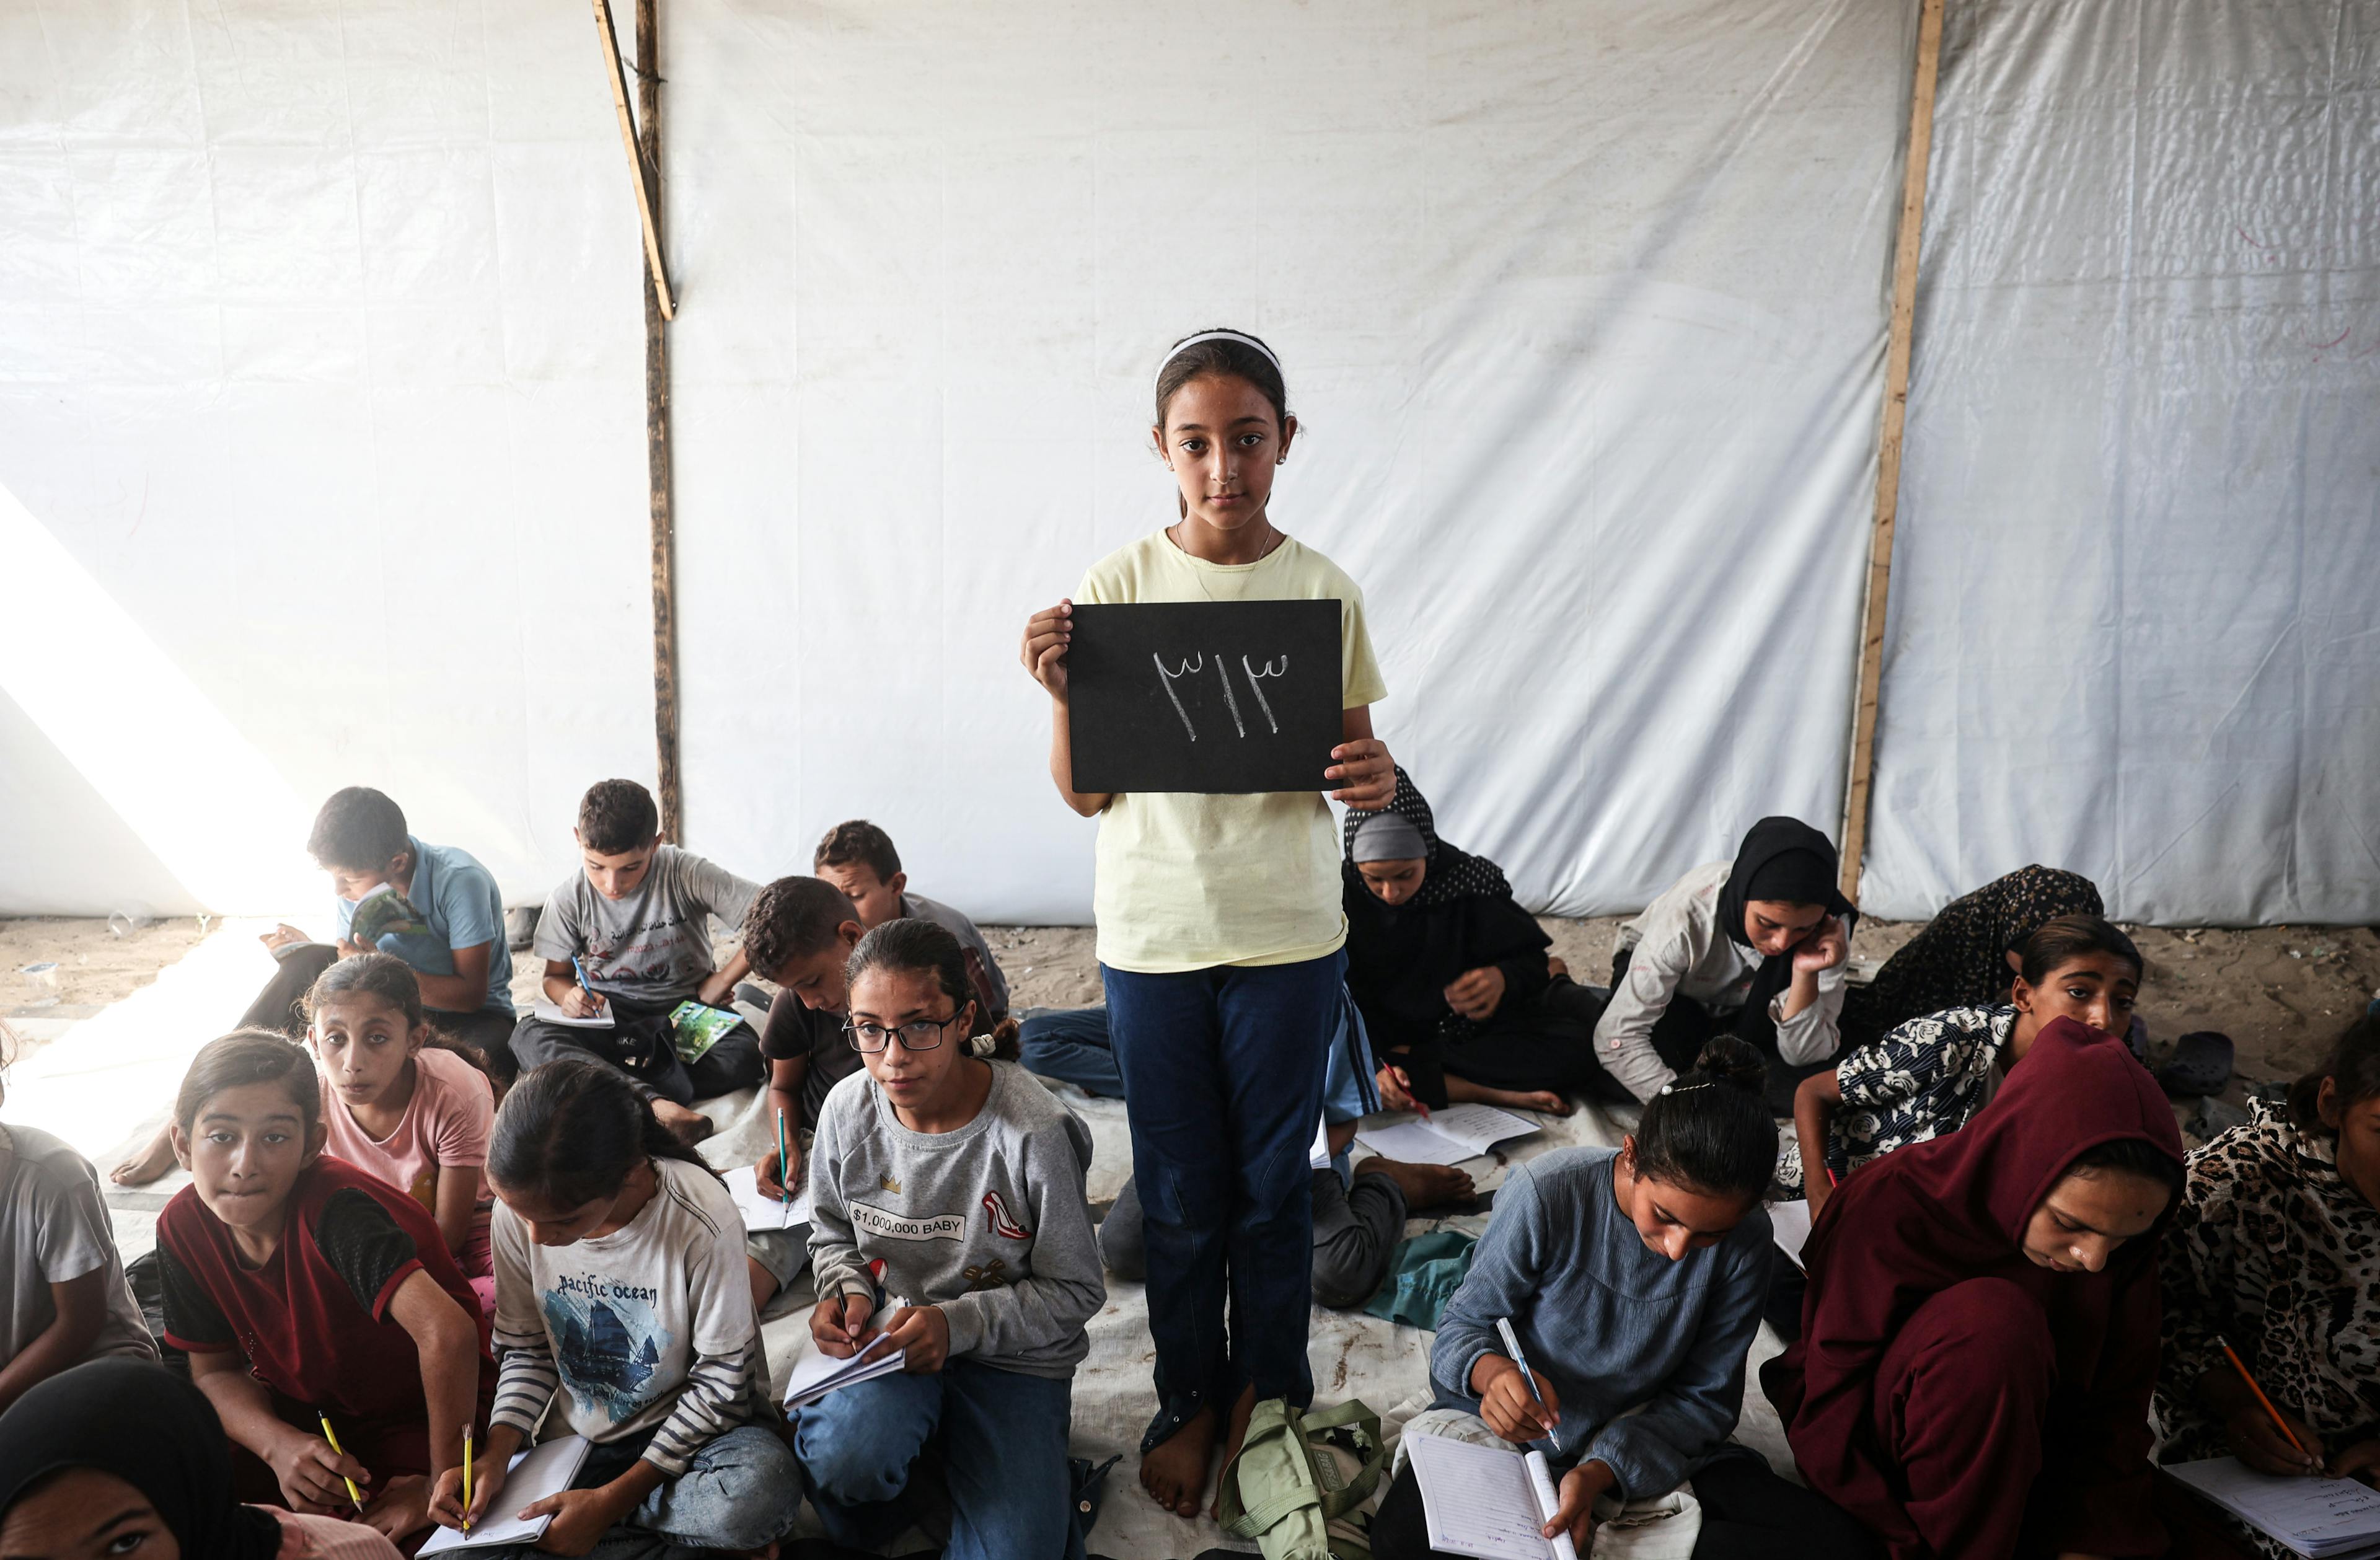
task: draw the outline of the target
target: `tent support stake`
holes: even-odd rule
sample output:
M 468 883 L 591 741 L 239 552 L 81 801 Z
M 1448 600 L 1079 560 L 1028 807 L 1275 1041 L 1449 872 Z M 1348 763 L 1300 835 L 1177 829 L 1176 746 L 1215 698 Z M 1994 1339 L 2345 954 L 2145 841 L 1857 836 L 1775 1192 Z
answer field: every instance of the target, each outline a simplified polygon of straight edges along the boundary
M 1919 259 L 1929 163 L 1945 0 L 1922 0 L 1889 323 L 1888 361 L 1861 650 L 1855 689 L 1855 710 L 1840 866 L 1840 891 L 1856 903 L 1862 876 L 1871 806 L 1871 785 L 1886 615 L 1897 514 Z

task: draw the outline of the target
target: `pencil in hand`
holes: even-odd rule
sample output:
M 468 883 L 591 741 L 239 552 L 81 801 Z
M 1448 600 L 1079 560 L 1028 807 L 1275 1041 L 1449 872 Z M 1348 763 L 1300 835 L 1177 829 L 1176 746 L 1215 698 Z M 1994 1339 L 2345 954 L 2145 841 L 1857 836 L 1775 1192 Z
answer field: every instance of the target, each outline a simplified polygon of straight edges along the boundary
M 2228 1359 L 2257 1401 L 2291 1445 L 2311 1464 L 2315 1460 L 2250 1372 L 2242 1360 L 2226 1339 L 2218 1336 L 2217 1341 Z
M 318 1410 L 318 1416 L 325 1440 L 335 1455 L 344 1457 L 346 1454 L 339 1443 L 326 1413 Z M 359 1491 L 353 1479 L 343 1474 L 342 1477 L 356 1510 L 360 1514 L 364 1509 L 364 1504 L 361 1500 Z

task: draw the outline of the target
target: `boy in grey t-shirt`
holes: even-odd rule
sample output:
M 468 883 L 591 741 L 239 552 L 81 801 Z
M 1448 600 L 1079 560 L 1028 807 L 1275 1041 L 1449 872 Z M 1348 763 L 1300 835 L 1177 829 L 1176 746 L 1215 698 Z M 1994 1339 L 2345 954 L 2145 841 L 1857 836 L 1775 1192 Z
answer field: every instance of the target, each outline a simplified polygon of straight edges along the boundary
M 624 1073 L 652 1103 L 656 1116 L 690 1142 L 710 1135 L 710 1121 L 687 1107 L 691 1102 L 758 1085 L 761 1079 L 759 1036 L 742 1021 L 709 1042 L 671 1017 L 686 1002 L 726 1010 L 735 984 L 749 969 L 740 950 L 722 969 L 713 965 L 709 918 L 739 926 L 758 886 L 659 839 L 657 809 L 644 786 L 614 778 L 591 786 L 580 803 L 577 831 L 583 869 L 551 894 L 537 930 L 533 950 L 546 961 L 542 993 L 565 1020 L 611 1019 L 591 1027 L 536 1017 L 526 1018 L 513 1034 L 512 1050 L 524 1070 L 565 1055 L 589 1055 Z
M 60 1140 L 36 1129 L 0 1126 L 0 1410 L 41 1381 L 83 1361 L 115 1355 L 154 1359 L 157 1351 L 130 1293 L 93 1167 Z M 6 1062 L 6 1036 L 0 1031 L 0 1062 Z

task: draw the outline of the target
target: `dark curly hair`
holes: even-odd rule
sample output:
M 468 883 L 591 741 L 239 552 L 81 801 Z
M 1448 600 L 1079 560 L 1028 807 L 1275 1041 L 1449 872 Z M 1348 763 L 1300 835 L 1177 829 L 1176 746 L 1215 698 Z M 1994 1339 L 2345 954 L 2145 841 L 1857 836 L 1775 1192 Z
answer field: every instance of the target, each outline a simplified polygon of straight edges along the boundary
M 582 847 L 602 855 L 617 855 L 640 849 L 658 839 L 659 817 L 654 799 L 646 788 L 634 781 L 615 778 L 598 782 L 584 794 L 578 809 L 577 825 Z
M 864 974 L 877 970 L 932 975 L 939 989 L 951 999 L 955 1014 L 974 1005 L 977 1030 L 988 1017 L 977 1002 L 967 968 L 965 950 L 953 934 L 932 920 L 905 917 L 885 922 L 868 932 L 856 947 L 845 969 L 846 984 L 856 983 Z M 1020 1055 L 1019 1023 L 1004 1015 L 990 1029 L 993 1059 L 1014 1060 Z
M 903 871 L 899 856 L 885 830 L 867 820 L 852 820 L 836 824 L 821 838 L 813 854 L 813 870 L 854 864 L 867 864 L 880 883 L 887 883 Z
M 752 900 L 742 923 L 742 947 L 754 971 L 771 981 L 789 960 L 815 956 L 834 945 L 838 928 L 844 922 L 858 922 L 858 913 L 849 897 L 832 884 L 816 877 L 794 874 L 770 883 Z

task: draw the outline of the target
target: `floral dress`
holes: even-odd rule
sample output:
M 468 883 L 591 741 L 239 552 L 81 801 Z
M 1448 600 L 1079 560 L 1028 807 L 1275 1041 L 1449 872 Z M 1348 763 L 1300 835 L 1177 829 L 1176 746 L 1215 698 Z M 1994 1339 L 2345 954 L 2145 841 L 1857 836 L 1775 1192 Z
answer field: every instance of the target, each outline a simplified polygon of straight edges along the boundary
M 1852 1051 L 1836 1066 L 1842 1103 L 1828 1121 L 1828 1166 L 1838 1178 L 1883 1154 L 1957 1130 L 1988 1102 L 2000 1079 L 1999 1061 L 2017 1016 L 2012 1005 L 1954 1007 L 1902 1023 L 1881 1039 Z M 1789 1140 L 1781 1151 L 1777 1176 L 1778 1190 L 1788 1199 L 1804 1196 L 1804 1175 L 1798 1140 Z
M 2380 1433 L 2380 1213 L 2343 1179 L 2336 1166 L 2332 1134 L 2297 1126 L 2281 1107 L 2252 1100 L 2250 1118 L 2189 1155 L 2184 1200 L 2163 1238 L 2159 1261 L 2163 1294 L 2162 1354 L 2155 1410 L 2165 1442 L 2158 1456 L 2167 1464 L 2228 1454 L 2225 1426 L 2201 1409 L 2194 1384 L 2209 1370 L 2229 1370 L 2220 1340 L 2228 1339 L 2270 1398 L 2303 1419 L 2334 1454 Z M 2240 1539 L 2279 1560 L 2290 1552 L 2241 1529 Z

